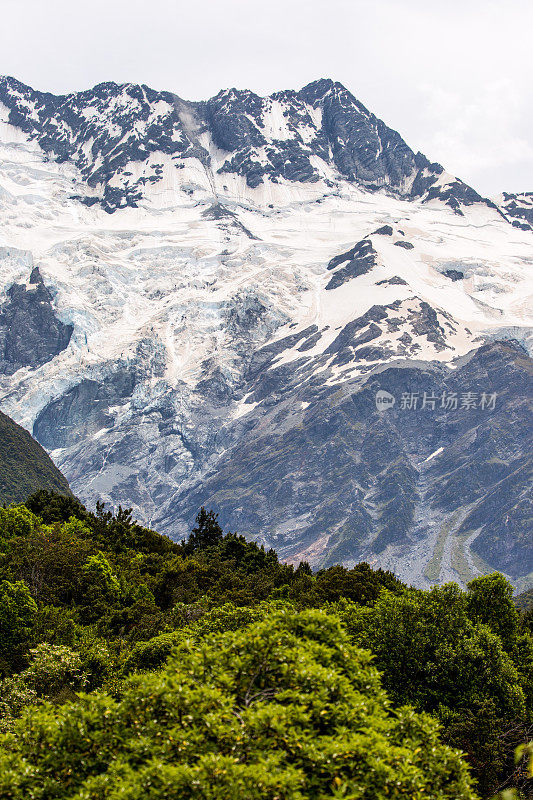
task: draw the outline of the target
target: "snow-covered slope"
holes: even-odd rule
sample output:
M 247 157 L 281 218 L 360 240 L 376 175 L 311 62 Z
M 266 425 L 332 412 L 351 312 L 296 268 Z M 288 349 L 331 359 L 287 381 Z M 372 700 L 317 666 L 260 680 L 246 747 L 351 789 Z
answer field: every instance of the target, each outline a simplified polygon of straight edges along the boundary
M 511 193 L 504 192 L 493 201 L 502 212 L 512 223 L 516 227 L 526 230 L 533 230 L 533 192 Z
M 11 79 L 0 80 L 0 282 L 0 392 L 3 410 L 28 428 L 51 453 L 78 496 L 134 506 L 137 517 L 178 538 L 185 532 L 200 503 L 215 505 L 224 523 L 277 548 L 289 559 L 307 558 L 314 564 L 362 559 L 387 566 L 420 585 L 449 578 L 463 579 L 496 565 L 522 583 L 533 568 L 527 528 L 527 458 L 532 240 L 530 230 L 510 224 L 509 203 L 488 201 L 410 148 L 340 85 L 321 80 L 300 91 L 260 98 L 250 92 L 224 91 L 206 103 L 188 103 L 167 92 L 107 83 L 67 98 L 42 94 Z M 386 412 L 374 402 L 380 388 L 396 400 Z M 456 391 L 457 409 L 442 400 Z M 408 407 L 408 396 L 418 395 L 417 407 Z
M 158 92 L 144 85 L 105 83 L 83 92 L 60 96 L 36 91 L 10 77 L 0 77 L 0 118 L 18 129 L 59 162 L 72 161 L 87 184 L 78 197 L 88 205 L 99 202 L 108 212 L 149 201 L 161 207 L 172 205 L 181 192 L 191 195 L 203 190 L 241 198 L 250 194 L 245 189 L 262 187 L 263 191 L 255 193 L 255 200 L 320 196 L 340 178 L 373 189 L 386 188 L 396 196 L 429 200 L 439 198 L 460 213 L 462 207 L 482 200 L 474 190 L 419 153 L 415 154 L 398 134 L 369 112 L 345 87 L 330 80 L 318 80 L 298 91 L 284 91 L 262 98 L 249 91 L 225 90 L 206 102 L 188 102 L 169 92 Z

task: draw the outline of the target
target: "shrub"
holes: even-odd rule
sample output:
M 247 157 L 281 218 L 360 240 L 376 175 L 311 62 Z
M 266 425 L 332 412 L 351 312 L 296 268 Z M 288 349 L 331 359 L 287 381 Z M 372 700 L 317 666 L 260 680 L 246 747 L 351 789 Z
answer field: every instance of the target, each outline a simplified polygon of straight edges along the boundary
M 48 708 L 30 714 L 17 723 L 16 733 L 3 736 L 0 743 L 0 795 L 8 800 L 35 800 L 39 798 L 83 800 L 188 800 L 192 797 L 207 800 L 325 800 L 329 798 L 372 798 L 376 800 L 474 800 L 468 771 L 457 752 L 439 742 L 438 725 L 429 717 L 406 707 L 393 714 L 369 654 L 351 645 L 337 618 L 320 611 L 292 612 L 275 610 L 256 625 L 208 638 L 198 645 L 185 639 L 162 672 L 133 676 L 126 683 L 119 700 L 102 693 L 82 696 L 79 701 L 54 711 Z
M 16 665 L 19 658 L 27 650 L 37 612 L 37 606 L 31 595 L 29 589 L 23 581 L 10 582 L 5 580 L 0 583 L 0 667 L 5 672 L 8 668 Z

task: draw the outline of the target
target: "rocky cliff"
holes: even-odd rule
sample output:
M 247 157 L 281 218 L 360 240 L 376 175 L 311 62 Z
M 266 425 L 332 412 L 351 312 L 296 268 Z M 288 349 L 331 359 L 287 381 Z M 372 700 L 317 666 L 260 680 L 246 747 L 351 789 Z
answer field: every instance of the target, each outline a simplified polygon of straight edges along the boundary
M 529 196 L 502 195 L 492 202 L 412 149 L 340 84 L 325 80 L 263 98 L 245 90 L 224 90 L 207 102 L 192 102 L 142 86 L 106 84 L 62 98 L 34 90 L 12 79 L 0 80 L 0 213 L 1 217 L 0 394 L 4 408 L 48 449 L 81 499 L 133 505 L 138 518 L 177 538 L 189 529 L 199 504 L 214 506 L 225 525 L 274 547 L 290 560 L 307 559 L 315 566 L 366 559 L 422 586 L 501 568 L 520 588 L 530 581 L 531 328 Z

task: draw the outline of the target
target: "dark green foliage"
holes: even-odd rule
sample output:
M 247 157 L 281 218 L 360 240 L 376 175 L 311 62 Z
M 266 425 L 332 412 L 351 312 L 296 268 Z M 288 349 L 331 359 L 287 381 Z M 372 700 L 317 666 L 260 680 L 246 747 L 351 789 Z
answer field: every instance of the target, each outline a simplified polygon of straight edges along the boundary
M 45 489 L 65 495 L 71 495 L 67 481 L 55 466 L 46 452 L 32 437 L 27 431 L 15 423 L 11 418 L 0 412 L 0 503 L 23 502 L 30 493 L 41 489 Z
M 533 589 L 532 589 L 523 593 L 514 599 L 515 604 L 519 610 L 521 614 L 523 624 L 533 635 Z
M 320 571 L 312 582 L 312 589 L 309 593 L 308 602 L 313 605 L 321 605 L 328 602 L 334 602 L 344 598 L 363 605 L 374 603 L 382 589 L 387 589 L 395 593 L 403 590 L 407 587 L 390 572 L 379 569 L 373 571 L 368 564 L 363 562 L 350 569 L 340 565 L 336 565 Z M 296 587 L 290 594 L 296 598 L 298 594 Z
M 517 608 L 525 612 L 530 611 L 533 607 L 533 588 L 522 593 L 513 599 Z
M 57 523 L 50 527 L 34 525 L 29 535 L 11 537 L 4 550 L 2 573 L 10 579 L 25 581 L 34 597 L 42 603 L 54 605 L 69 606 L 83 603 L 83 568 L 89 557 L 96 549 L 91 539 L 89 529 L 74 518 L 61 526 Z M 17 514 L 17 509 L 9 509 L 7 513 L 13 515 Z
M 13 620 L 4 649 L 2 695 L 3 730 L 10 730 L 29 704 L 58 703 L 74 698 L 79 690 L 107 692 L 75 703 L 72 712 L 42 708 L 37 717 L 42 744 L 49 741 L 51 719 L 58 718 L 57 762 L 49 761 L 52 782 L 57 768 L 65 781 L 75 781 L 60 748 L 78 747 L 75 729 L 107 709 L 117 724 L 116 733 L 97 727 L 88 739 L 96 760 L 100 739 L 110 736 L 122 761 L 103 760 L 104 767 L 114 763 L 101 788 L 95 773 L 86 778 L 97 782 L 75 800 L 115 797 L 110 788 L 122 776 L 127 797 L 136 797 L 142 777 L 154 782 L 153 797 L 260 798 L 360 797 L 343 776 L 314 751 L 306 767 L 297 746 L 289 750 L 291 725 L 310 725 L 298 740 L 304 748 L 322 735 L 304 707 L 302 669 L 315 670 L 319 662 L 324 687 L 317 680 L 312 691 L 339 710 L 339 728 L 323 746 L 344 747 L 342 727 L 344 695 L 335 695 L 339 652 L 325 664 L 317 652 L 331 654 L 333 629 L 343 653 L 348 640 L 331 617 L 320 617 L 330 634 L 311 634 L 314 609 L 323 608 L 340 618 L 354 645 L 372 650 L 393 705 L 413 705 L 394 729 L 381 699 L 384 716 L 372 717 L 372 681 L 368 682 L 367 710 L 370 715 L 365 747 L 373 746 L 387 728 L 390 746 L 404 748 L 403 757 L 415 782 L 408 795 L 403 771 L 397 796 L 431 798 L 414 779 L 420 766 L 410 761 L 417 746 L 425 759 L 432 741 L 440 761 L 423 762 L 430 778 L 454 762 L 439 742 L 434 723 L 419 713 L 430 713 L 443 724 L 442 739 L 466 752 L 483 797 L 488 799 L 499 785 L 525 784 L 514 763 L 514 748 L 531 734 L 533 694 L 533 641 L 526 617 L 514 608 L 511 587 L 500 574 L 474 580 L 465 592 L 452 585 L 426 592 L 409 589 L 391 573 L 361 564 L 352 569 L 335 565 L 314 574 L 305 562 L 296 568 L 280 562 L 275 552 L 221 530 L 214 513 L 201 509 L 189 540 L 179 544 L 135 523 L 128 508 L 113 514 L 100 503 L 92 514 L 75 499 L 42 491 L 29 498 L 26 505 L 0 510 L 0 580 L 17 589 L 20 602 L 13 605 L 13 588 L 6 589 L 6 619 Z M 290 690 L 290 711 L 280 710 L 278 696 L 267 696 L 269 726 L 242 731 L 243 706 L 234 685 L 239 664 L 258 657 L 261 636 L 274 644 L 275 675 L 286 669 L 300 677 Z M 198 698 L 198 714 L 187 730 L 199 757 L 193 761 L 183 749 L 169 764 L 148 718 L 153 700 L 155 719 L 175 689 L 178 680 Z M 13 748 L 15 788 L 25 744 L 33 736 L 22 726 Z M 210 676 L 219 669 L 226 675 L 220 705 L 210 706 L 213 687 Z M 287 644 L 297 628 L 283 626 L 288 619 L 308 620 L 302 628 L 303 651 Z M 142 710 L 137 733 L 123 732 L 135 705 Z M 186 735 L 175 720 L 159 726 L 176 740 Z M 137 748 L 141 740 L 147 744 L 137 770 L 128 747 Z M 371 797 L 394 797 L 379 784 L 369 789 Z M 212 734 L 201 721 L 201 710 L 214 715 Z M 165 763 L 161 773 L 146 760 L 150 754 Z M 45 764 L 29 757 L 29 776 Z M 350 697 L 356 672 L 342 689 Z M 65 800 L 75 794 L 60 793 L 41 795 Z M 194 686 L 183 676 L 198 668 Z M 155 693 L 149 703 L 140 696 L 151 687 Z M 203 791 L 187 795 L 193 779 Z M 277 639 L 272 620 L 284 620 Z M 245 761 L 232 761 L 235 746 Z M 167 793 L 170 780 L 176 781 L 175 795 Z M 452 797 L 447 786 L 435 798 Z M 405 743 L 393 732 L 403 730 Z M 156 670 L 157 675 L 131 676 Z M 364 659 L 357 650 L 360 669 Z
M 182 641 L 183 637 L 181 631 L 173 631 L 173 632 L 162 634 L 154 637 L 147 641 L 143 641 L 136 643 L 125 662 L 124 667 L 125 674 L 138 670 L 143 671 L 156 669 L 164 664 L 167 660 L 176 646 Z
M 43 489 L 42 489 L 29 496 L 25 502 L 25 505 L 33 514 L 42 519 L 45 524 L 50 524 L 56 522 L 66 522 L 72 517 L 82 520 L 87 520 L 91 517 L 84 507 L 77 498 L 69 495 L 62 495 Z
M 208 512 L 202 506 L 196 518 L 193 530 L 184 546 L 185 551 L 188 555 L 192 553 L 196 550 L 203 549 L 219 544 L 223 537 L 223 532 L 217 520 L 218 516 L 212 510 Z
M 410 703 L 437 716 L 444 725 L 444 736 L 449 743 L 465 751 L 478 779 L 483 796 L 491 796 L 499 786 L 512 782 L 514 771 L 513 754 L 516 746 L 527 737 L 533 721 L 531 701 L 531 678 L 533 674 L 532 640 L 520 627 L 518 615 L 511 600 L 512 589 L 502 576 L 497 574 L 475 579 L 464 593 L 454 583 L 426 592 L 411 590 L 396 595 L 384 591 L 372 607 L 363 607 L 343 602 L 337 609 L 355 642 L 372 650 L 376 657 L 376 664 L 383 673 L 383 682 L 394 703 Z
M 509 652 L 515 647 L 519 628 L 519 615 L 513 602 L 513 589 L 507 580 L 499 573 L 492 574 L 475 579 L 468 584 L 467 603 L 467 612 L 470 619 L 488 625 L 492 632 L 499 636 L 505 649 Z
M 439 742 L 437 727 L 431 718 L 407 708 L 391 713 L 376 670 L 369 665 L 370 655 L 352 646 L 336 618 L 314 610 L 303 612 L 275 612 L 253 627 L 208 638 L 202 643 L 183 642 L 164 672 L 131 678 L 124 686 L 119 700 L 104 694 L 85 695 L 76 703 L 57 710 L 45 709 L 21 720 L 13 735 L 4 736 L 0 765 L 0 795 L 8 800 L 63 798 L 189 800 L 193 797 L 208 800 L 325 800 L 329 798 L 372 798 L 376 800 L 475 800 L 464 763 L 457 753 Z
M 28 588 L 24 582 L 20 581 L 10 582 L 3 579 L 0 583 L 0 672 L 5 672 L 11 667 L 16 666 L 29 645 L 37 610 L 37 605 L 32 597 Z
M 452 706 L 458 703 L 466 708 L 474 696 L 481 700 L 491 696 L 502 714 L 513 715 L 522 713 L 524 706 L 523 692 L 518 688 L 518 674 L 499 637 L 486 626 L 473 622 L 468 613 L 468 596 L 453 583 L 427 592 L 409 590 L 398 596 L 383 592 L 372 609 L 346 605 L 343 617 L 354 638 L 375 653 L 379 667 L 384 670 L 385 683 L 395 700 L 401 703 L 414 702 L 433 712 L 441 705 Z

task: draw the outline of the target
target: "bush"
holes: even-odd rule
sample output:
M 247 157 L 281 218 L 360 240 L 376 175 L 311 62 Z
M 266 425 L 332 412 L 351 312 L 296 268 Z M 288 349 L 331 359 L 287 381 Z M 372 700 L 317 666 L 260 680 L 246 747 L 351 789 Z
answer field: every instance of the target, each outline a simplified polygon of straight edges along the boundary
M 124 671 L 127 673 L 137 670 L 152 670 L 161 666 L 167 661 L 173 650 L 180 642 L 183 638 L 181 631 L 174 631 L 174 632 L 162 634 L 145 642 L 138 642 L 134 646 L 124 665 Z
M 39 697 L 54 697 L 69 688 L 75 691 L 87 685 L 87 677 L 83 669 L 82 660 L 79 653 L 65 646 L 42 643 L 30 650 L 31 660 L 29 666 L 17 677 L 27 686 L 34 690 Z
M 14 668 L 28 647 L 37 611 L 37 606 L 30 593 L 25 583 L 21 581 L 11 582 L 5 580 L 0 583 L 0 671 L 6 672 L 10 668 Z
M 37 704 L 46 698 L 59 702 L 64 702 L 74 696 L 74 691 L 86 686 L 87 680 L 79 654 L 64 646 L 56 646 L 42 643 L 30 651 L 30 665 L 20 673 L 6 679 L 0 683 L 0 730 L 9 730 L 13 725 L 15 720 L 27 706 Z
M 472 583 L 470 592 L 464 593 L 453 583 L 427 592 L 410 590 L 397 595 L 384 591 L 371 609 L 344 602 L 336 607 L 356 644 L 371 649 L 376 657 L 376 665 L 383 673 L 383 683 L 395 704 L 411 703 L 419 709 L 436 715 L 445 726 L 444 735 L 446 741 L 466 752 L 484 796 L 491 796 L 513 773 L 513 750 L 526 733 L 531 714 L 524 691 L 525 680 L 510 654 L 505 651 L 502 635 L 506 644 L 519 642 L 516 632 L 516 612 L 510 600 L 510 588 L 503 577 L 490 576 Z M 487 591 L 502 603 L 498 608 L 483 608 L 482 598 Z M 522 647 L 522 654 L 528 653 L 526 641 Z
M 16 735 L 6 734 L 0 742 L 0 795 L 7 800 L 65 799 L 90 800 L 188 800 L 192 797 L 208 800 L 325 800 L 329 798 L 371 798 L 375 800 L 474 800 L 468 770 L 457 753 L 440 742 L 435 721 L 406 707 L 393 714 L 369 654 L 353 646 L 335 617 L 320 611 L 274 611 L 256 625 L 209 638 L 199 645 L 184 640 L 163 672 L 130 677 L 118 701 L 103 693 L 82 696 L 79 701 L 54 711 L 49 708 L 34 712 L 17 723 Z

